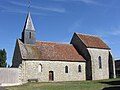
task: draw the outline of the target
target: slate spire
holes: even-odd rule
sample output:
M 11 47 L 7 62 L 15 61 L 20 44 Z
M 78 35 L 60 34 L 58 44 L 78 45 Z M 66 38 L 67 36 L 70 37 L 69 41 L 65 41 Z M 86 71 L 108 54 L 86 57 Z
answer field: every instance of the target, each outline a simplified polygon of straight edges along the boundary
M 22 34 L 22 40 L 24 44 L 35 44 L 36 40 L 36 34 L 34 26 L 32 20 L 30 13 L 30 3 L 28 7 L 28 12 L 26 20 Z
M 24 29 L 25 30 L 31 30 L 35 31 L 35 30 L 32 20 L 30 13 L 29 11 L 28 13 L 25 24 Z

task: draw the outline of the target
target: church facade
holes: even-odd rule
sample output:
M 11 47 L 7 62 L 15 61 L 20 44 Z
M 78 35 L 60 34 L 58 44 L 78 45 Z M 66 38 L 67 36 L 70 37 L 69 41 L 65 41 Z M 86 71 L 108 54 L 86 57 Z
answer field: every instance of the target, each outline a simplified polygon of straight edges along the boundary
M 20 69 L 21 71 L 21 77 L 20 77 L 22 82 L 26 82 L 30 80 L 31 79 L 36 79 L 40 82 L 59 81 L 71 81 L 90 80 L 96 80 L 114 78 L 115 76 L 115 70 L 114 63 L 112 55 L 111 50 L 100 38 L 96 36 L 74 33 L 73 37 L 70 43 L 70 44 L 55 43 L 51 42 L 36 41 L 36 32 L 31 18 L 30 11 L 28 14 L 22 34 L 22 38 L 21 39 L 17 39 L 16 42 L 13 58 L 12 63 L 12 67 L 16 67 Z

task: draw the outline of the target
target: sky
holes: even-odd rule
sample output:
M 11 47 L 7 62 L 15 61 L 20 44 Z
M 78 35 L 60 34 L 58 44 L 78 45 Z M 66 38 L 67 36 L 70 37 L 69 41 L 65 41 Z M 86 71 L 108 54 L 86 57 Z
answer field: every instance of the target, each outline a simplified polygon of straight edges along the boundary
M 42 41 L 58 42 L 63 43 L 69 43 L 74 33 L 75 32 L 85 34 L 96 35 L 100 37 L 111 49 L 113 54 L 114 59 L 120 59 L 120 0 L 30 0 L 30 10 L 35 29 L 36 29 L 36 36 L 37 40 Z M 8 64 L 11 64 L 14 51 L 15 43 L 16 43 L 16 39 L 21 38 L 21 34 L 24 26 L 28 11 L 28 0 L 0 0 L 0 49 L 1 49 L 5 48 L 7 52 L 7 60 Z

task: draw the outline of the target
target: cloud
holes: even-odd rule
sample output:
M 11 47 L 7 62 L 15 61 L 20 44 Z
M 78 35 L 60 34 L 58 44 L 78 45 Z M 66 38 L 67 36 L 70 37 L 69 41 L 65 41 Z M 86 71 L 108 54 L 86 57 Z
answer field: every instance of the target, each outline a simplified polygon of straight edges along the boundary
M 2 9 L 6 9 L 8 8 L 2 5 L 0 5 L 1 11 Z
M 107 32 L 108 35 L 114 35 L 115 36 L 120 35 L 120 30 L 115 30 L 117 31 Z
M 35 9 L 39 9 L 51 11 L 60 13 L 64 13 L 65 11 L 65 9 L 64 8 L 60 8 L 50 7 L 42 7 L 34 6 L 30 6 Z
M 27 5 L 22 3 L 19 3 L 14 1 L 10 1 L 8 2 L 15 5 L 27 7 Z
M 66 2 L 80 2 L 86 4 L 91 4 L 100 6 L 104 6 L 104 5 L 100 3 L 95 0 L 51 0 L 53 1 Z
M 90 4 L 99 6 L 103 6 L 106 7 L 106 5 L 96 1 L 97 0 L 76 0 L 74 1 L 79 1 L 86 4 Z
M 58 2 L 57 1 L 59 2 L 62 1 L 60 2 L 64 1 L 63 2 L 67 0 L 51 0 L 52 1 Z
M 100 31 L 102 32 L 97 32 L 98 35 L 102 37 L 113 36 L 120 36 L 120 27 L 116 28 L 112 28 L 108 30 L 110 31 L 104 31 L 98 30 Z
M 88 4 L 99 4 L 94 0 L 72 0 L 74 1 L 78 1 Z
M 43 7 L 31 5 L 31 8 L 40 10 L 44 10 L 54 12 L 60 13 L 64 13 L 66 10 L 63 8 L 51 7 L 53 6 L 49 7 Z M 10 3 L 16 5 L 26 7 L 28 6 L 25 4 L 12 1 L 10 1 Z
M 5 10 L 1 10 L 1 12 L 6 12 L 13 13 L 17 13 L 26 14 L 28 12 L 26 11 L 21 11 L 17 9 L 12 10 L 14 9 L 7 9 Z M 48 14 L 39 13 L 33 12 L 31 13 L 34 15 L 44 15 L 44 16 Z
M 4 12 L 13 13 L 17 13 L 26 14 L 27 12 L 28 11 L 18 9 L 16 8 L 10 8 L 6 6 L 0 5 L 0 12 Z M 46 14 L 37 12 L 32 12 L 33 15 L 44 15 L 44 16 L 48 14 Z
M 78 20 L 77 21 L 73 23 L 74 24 L 70 26 L 68 30 L 69 33 L 73 33 L 79 30 L 80 30 L 81 24 L 82 24 L 82 20 L 80 19 Z

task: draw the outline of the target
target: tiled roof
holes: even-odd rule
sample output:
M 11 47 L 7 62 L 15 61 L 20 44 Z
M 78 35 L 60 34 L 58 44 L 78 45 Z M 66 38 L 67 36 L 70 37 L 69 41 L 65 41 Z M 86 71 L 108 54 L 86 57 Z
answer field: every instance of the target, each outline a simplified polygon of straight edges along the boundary
M 110 49 L 98 36 L 94 36 L 83 34 L 77 34 L 78 36 L 82 41 L 88 48 L 95 48 L 106 49 Z
M 36 45 L 35 46 L 31 45 L 28 45 L 20 44 L 21 48 L 21 54 L 23 59 L 34 59 L 39 60 L 37 59 L 42 60 L 48 60 L 53 61 L 51 60 L 56 61 L 85 61 L 83 57 L 80 55 L 78 53 L 74 47 L 72 46 L 74 45 L 68 44 L 53 43 L 51 42 L 36 42 Z

